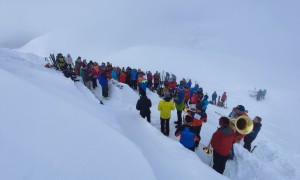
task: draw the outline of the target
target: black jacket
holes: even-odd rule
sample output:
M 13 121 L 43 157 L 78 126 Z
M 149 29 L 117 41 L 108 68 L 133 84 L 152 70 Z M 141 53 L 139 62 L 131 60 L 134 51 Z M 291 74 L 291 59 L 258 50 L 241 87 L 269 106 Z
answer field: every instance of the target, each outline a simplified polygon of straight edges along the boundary
M 151 113 L 150 108 L 152 105 L 151 100 L 146 97 L 148 96 L 141 96 L 139 100 L 137 101 L 136 108 L 138 110 L 140 110 L 140 114 L 143 115 L 147 115 Z

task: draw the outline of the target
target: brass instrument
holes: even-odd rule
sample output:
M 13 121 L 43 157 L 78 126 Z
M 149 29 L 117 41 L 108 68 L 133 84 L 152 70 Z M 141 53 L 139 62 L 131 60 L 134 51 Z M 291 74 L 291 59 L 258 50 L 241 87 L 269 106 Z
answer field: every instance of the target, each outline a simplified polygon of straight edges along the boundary
M 234 118 L 230 118 L 231 125 L 230 125 L 232 129 L 233 129 L 237 131 L 241 134 L 249 134 L 253 129 L 253 123 L 251 119 L 247 116 L 241 116 L 236 119 Z

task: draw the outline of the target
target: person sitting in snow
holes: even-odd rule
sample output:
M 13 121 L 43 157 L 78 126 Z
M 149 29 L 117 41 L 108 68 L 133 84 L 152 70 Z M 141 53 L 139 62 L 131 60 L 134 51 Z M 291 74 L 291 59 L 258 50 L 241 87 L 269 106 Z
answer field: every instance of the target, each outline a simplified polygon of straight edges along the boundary
M 179 126 L 177 130 L 175 132 L 175 136 L 180 136 L 180 142 L 183 146 L 192 151 L 195 151 L 196 143 L 197 142 L 198 142 L 200 138 L 197 134 L 197 133 L 194 127 L 192 127 L 193 117 L 189 114 L 187 114 L 184 119 L 184 124 Z
M 139 100 L 138 100 L 136 105 L 136 109 L 140 111 L 140 115 L 144 118 L 147 117 L 147 120 L 150 124 L 151 122 L 151 116 L 150 118 L 151 111 L 150 109 L 152 105 L 151 101 L 146 95 L 146 91 L 141 91 L 141 95 Z
M 251 133 L 247 134 L 244 138 L 244 146 L 242 146 L 250 152 L 251 150 L 251 144 L 255 139 L 260 130 L 262 125 L 261 122 L 262 119 L 258 116 L 256 116 L 253 121 L 253 129 Z

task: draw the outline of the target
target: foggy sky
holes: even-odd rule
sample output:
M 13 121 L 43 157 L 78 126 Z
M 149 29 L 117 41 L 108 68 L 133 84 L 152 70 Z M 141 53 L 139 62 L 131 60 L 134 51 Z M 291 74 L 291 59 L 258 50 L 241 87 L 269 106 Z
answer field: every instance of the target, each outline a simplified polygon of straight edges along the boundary
M 40 1 L 36 0 L 0 0 L 0 47 L 17 48 L 21 46 L 26 42 L 41 35 L 51 33 L 55 35 L 52 43 L 58 48 L 69 51 L 81 51 L 87 53 L 99 53 L 96 55 L 103 55 L 131 47 L 138 46 L 166 46 L 208 50 L 244 56 L 251 58 L 272 61 L 276 64 L 276 59 L 293 59 L 292 67 L 298 62 L 296 58 L 300 56 L 298 50 L 300 46 L 298 33 L 300 21 L 299 2 L 295 0 L 284 1 L 276 0 L 230 0 L 226 1 L 218 0 L 189 0 L 185 1 L 173 0 L 102 0 L 98 1 L 90 0 L 81 1 L 77 0 L 67 0 L 63 1 L 53 0 Z

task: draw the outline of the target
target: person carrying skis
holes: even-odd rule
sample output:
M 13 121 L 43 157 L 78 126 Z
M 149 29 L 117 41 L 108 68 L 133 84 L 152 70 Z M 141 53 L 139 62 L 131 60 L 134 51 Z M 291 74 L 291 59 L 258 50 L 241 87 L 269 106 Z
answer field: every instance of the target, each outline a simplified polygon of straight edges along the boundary
M 244 146 L 242 146 L 250 152 L 251 150 L 251 144 L 255 139 L 260 130 L 262 125 L 261 122 L 262 119 L 258 116 L 256 116 L 253 121 L 253 125 L 254 125 L 252 132 L 248 134 L 244 137 Z
M 137 102 L 136 107 L 136 109 L 140 111 L 140 114 L 142 117 L 143 118 L 147 117 L 147 120 L 150 124 L 151 122 L 151 118 L 150 116 L 151 112 L 150 107 L 151 109 L 152 104 L 151 100 L 146 96 L 146 92 L 142 90 L 140 98 Z
M 198 142 L 200 138 L 197 134 L 195 129 L 192 125 L 191 127 L 193 121 L 193 117 L 191 115 L 187 114 L 184 119 L 185 120 L 184 124 L 179 126 L 177 130 L 175 131 L 175 135 L 176 137 L 180 136 L 180 142 L 183 146 L 192 151 L 195 151 L 196 143 L 197 142 Z
M 230 126 L 230 120 L 226 117 L 222 117 L 219 119 L 219 123 L 220 127 L 213 135 L 210 143 L 213 149 L 213 169 L 214 169 L 221 174 L 224 172 L 227 160 L 228 160 L 230 152 L 230 150 L 235 140 L 234 131 Z
M 161 131 L 164 135 L 169 136 L 169 123 L 171 116 L 171 110 L 175 110 L 174 102 L 172 100 L 170 96 L 170 94 L 168 91 L 164 93 L 164 99 L 160 101 L 158 105 L 158 109 L 160 112 L 161 130 Z

